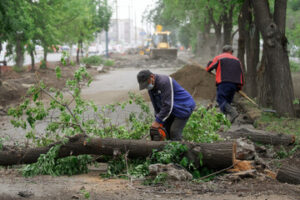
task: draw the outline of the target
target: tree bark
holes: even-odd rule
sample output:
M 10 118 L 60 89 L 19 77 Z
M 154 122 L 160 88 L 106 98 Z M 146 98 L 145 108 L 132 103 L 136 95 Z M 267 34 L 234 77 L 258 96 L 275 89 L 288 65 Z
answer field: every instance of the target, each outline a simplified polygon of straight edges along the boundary
M 203 31 L 198 33 L 197 50 L 197 55 L 202 57 L 203 58 L 210 57 L 212 53 L 209 51 L 211 51 L 210 44 L 210 31 L 211 23 L 209 19 L 207 18 L 205 18 L 204 21 L 204 29 Z
M 80 60 L 79 58 L 80 54 L 80 41 L 78 41 L 77 49 L 76 56 L 76 63 L 79 64 Z
M 31 64 L 31 72 L 34 72 L 35 70 L 35 64 L 34 51 L 32 50 L 30 50 Z
M 238 57 L 242 65 L 242 70 L 243 68 L 244 73 L 246 73 L 245 56 L 245 52 L 246 44 L 245 46 L 246 40 L 246 30 L 245 26 L 246 22 L 246 17 L 248 10 L 248 4 L 249 0 L 245 0 L 241 8 L 240 13 L 238 17 L 238 28 L 239 32 L 238 47 L 238 53 L 237 57 Z
M 210 9 L 209 13 L 208 11 L 209 17 L 209 18 L 211 22 L 212 23 L 215 30 L 215 34 L 216 40 L 215 50 L 214 54 L 220 53 L 220 51 L 222 47 L 222 31 L 221 33 L 222 28 L 222 24 L 221 21 L 222 23 L 221 17 L 223 16 L 220 16 L 220 18 L 218 22 L 218 23 L 214 20 L 213 13 L 213 9 Z
M 295 136 L 293 135 L 281 134 L 268 132 L 260 130 L 254 130 L 246 128 L 242 128 L 232 131 L 231 131 L 220 133 L 220 136 L 225 138 L 229 137 L 232 139 L 243 138 L 241 137 L 246 138 L 254 142 L 258 142 L 263 144 L 280 145 L 289 145 L 294 143 L 295 141 Z
M 24 47 L 23 47 L 21 39 L 17 39 L 16 44 L 16 65 L 17 67 L 22 68 L 24 63 Z
M 232 4 L 229 9 L 228 12 L 224 12 L 223 19 L 223 28 L 224 32 L 223 37 L 223 45 L 232 45 L 232 39 L 231 35 L 233 26 L 232 19 L 233 21 L 233 16 L 234 4 Z M 226 8 L 223 9 L 226 10 Z
M 247 0 L 248 5 L 247 14 L 246 19 L 247 17 L 247 27 L 248 27 L 246 39 L 246 52 L 247 68 L 247 72 L 245 77 L 246 79 L 246 84 L 245 89 L 248 95 L 253 98 L 257 96 L 257 66 L 259 62 L 259 55 L 260 51 L 259 47 L 259 33 L 258 28 L 253 20 L 253 8 L 251 4 L 250 5 L 250 0 Z
M 88 154 L 99 155 L 116 155 L 128 152 L 128 156 L 133 158 L 144 157 L 151 155 L 153 149 L 162 150 L 168 142 L 160 142 L 141 140 L 129 140 L 92 138 L 88 138 L 83 135 L 78 135 L 69 139 L 69 141 L 61 146 L 58 156 L 60 158 L 72 155 Z M 200 163 L 199 158 L 200 152 L 202 156 L 202 161 L 205 166 L 215 169 L 220 169 L 228 167 L 232 165 L 234 160 L 236 151 L 235 142 L 224 142 L 207 144 L 198 143 L 194 144 L 190 143 L 185 143 L 188 147 L 188 151 L 187 156 L 195 161 L 196 164 Z M 19 150 L 15 150 L 4 147 L 0 153 L 0 165 L 5 166 L 20 164 L 27 164 L 36 162 L 40 154 L 45 154 L 55 144 L 45 147 L 40 147 L 29 149 Z
M 283 29 L 283 24 L 282 24 L 285 19 L 286 0 L 275 0 L 275 7 L 274 18 L 276 21 L 272 20 L 269 7 L 268 1 L 252 0 L 254 12 L 258 27 L 262 35 L 264 42 L 265 50 L 266 68 L 270 69 L 270 74 L 266 74 L 270 76 L 271 89 L 272 93 L 272 104 L 277 113 L 281 115 L 288 116 L 295 116 L 294 108 L 293 104 L 294 96 L 293 85 L 291 77 L 288 54 L 286 48 L 287 40 L 284 34 L 281 29 Z M 283 7 L 279 7 L 280 4 Z
M 257 71 L 258 89 L 258 104 L 264 107 L 268 107 L 272 106 L 272 93 L 271 82 L 270 71 L 265 54 L 265 47 L 263 47 L 263 53 L 261 61 L 259 65 L 258 72 Z
M 48 47 L 47 46 L 43 46 L 43 50 L 44 56 L 43 54 L 44 58 L 43 59 L 46 65 L 47 61 L 48 49 Z
M 291 166 L 286 164 L 287 165 L 283 165 L 279 170 L 276 177 L 277 180 L 284 183 L 296 184 L 300 184 L 300 168 L 295 166 Z

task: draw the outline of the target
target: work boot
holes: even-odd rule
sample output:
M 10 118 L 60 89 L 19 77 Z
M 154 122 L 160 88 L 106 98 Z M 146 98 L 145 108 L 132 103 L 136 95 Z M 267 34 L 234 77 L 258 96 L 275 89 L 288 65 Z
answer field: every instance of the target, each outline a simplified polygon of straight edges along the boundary
M 229 119 L 231 123 L 234 123 L 235 119 L 237 118 L 239 114 L 238 113 L 231 105 L 227 103 L 224 108 L 224 109 L 226 113 L 227 114 L 229 115 Z

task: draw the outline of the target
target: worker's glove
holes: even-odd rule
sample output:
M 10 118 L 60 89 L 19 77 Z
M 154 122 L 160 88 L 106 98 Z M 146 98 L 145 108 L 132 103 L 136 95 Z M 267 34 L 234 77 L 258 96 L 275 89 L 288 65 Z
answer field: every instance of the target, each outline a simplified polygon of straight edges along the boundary
M 211 61 L 208 62 L 206 67 L 207 67 L 213 62 Z

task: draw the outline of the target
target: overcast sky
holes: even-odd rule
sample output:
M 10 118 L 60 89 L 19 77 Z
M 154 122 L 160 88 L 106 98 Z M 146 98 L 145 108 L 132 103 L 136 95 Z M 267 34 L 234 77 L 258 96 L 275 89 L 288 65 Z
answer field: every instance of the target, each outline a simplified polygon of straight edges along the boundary
M 136 20 L 137 26 L 141 27 L 143 25 L 142 24 L 141 20 L 145 10 L 149 8 L 153 8 L 155 4 L 156 0 L 109 0 L 110 7 L 111 5 L 113 9 L 113 13 L 112 18 L 115 19 L 116 17 L 116 3 L 117 1 L 118 9 L 118 18 L 121 19 L 127 19 L 129 18 L 133 20 L 134 23 L 135 19 L 136 16 Z M 145 28 L 145 23 L 144 26 Z

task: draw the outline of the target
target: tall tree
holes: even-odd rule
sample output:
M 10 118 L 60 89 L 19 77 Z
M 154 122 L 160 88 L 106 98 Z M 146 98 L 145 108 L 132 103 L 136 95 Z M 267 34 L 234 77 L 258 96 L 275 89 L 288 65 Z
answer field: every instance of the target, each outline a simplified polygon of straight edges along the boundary
M 238 52 L 238 57 L 243 65 L 243 69 L 245 73 L 246 84 L 245 88 L 247 93 L 250 97 L 257 97 L 257 70 L 256 70 L 259 60 L 259 55 L 260 51 L 259 46 L 259 32 L 253 17 L 253 7 L 250 2 L 250 0 L 245 0 L 242 5 L 241 8 L 238 20 L 239 29 Z M 246 60 L 244 59 L 246 54 Z
M 28 1 L 24 0 L 20 0 L 18 1 L 9 1 L 5 9 L 5 15 L 8 21 L 7 22 L 7 26 L 10 28 L 4 32 L 4 33 L 9 44 L 8 47 L 11 47 L 11 51 L 7 51 L 12 53 L 13 45 L 15 50 L 16 55 L 15 60 L 17 68 L 18 67 L 23 67 L 24 59 L 25 45 L 32 35 L 33 29 L 33 20 L 31 16 L 30 17 L 31 8 L 30 4 Z
M 269 86 L 265 86 L 262 90 L 266 90 L 270 87 L 271 91 L 272 104 L 275 110 L 281 115 L 295 116 L 293 104 L 294 96 L 293 84 L 291 77 L 288 54 L 287 49 L 287 39 L 285 35 L 286 9 L 287 4 L 287 0 L 275 0 L 274 12 L 273 16 L 271 13 L 269 4 L 268 0 L 252 0 L 254 11 L 255 18 L 257 19 L 257 24 L 260 31 L 262 35 L 264 42 L 265 64 L 264 77 L 268 77 L 270 81 Z

